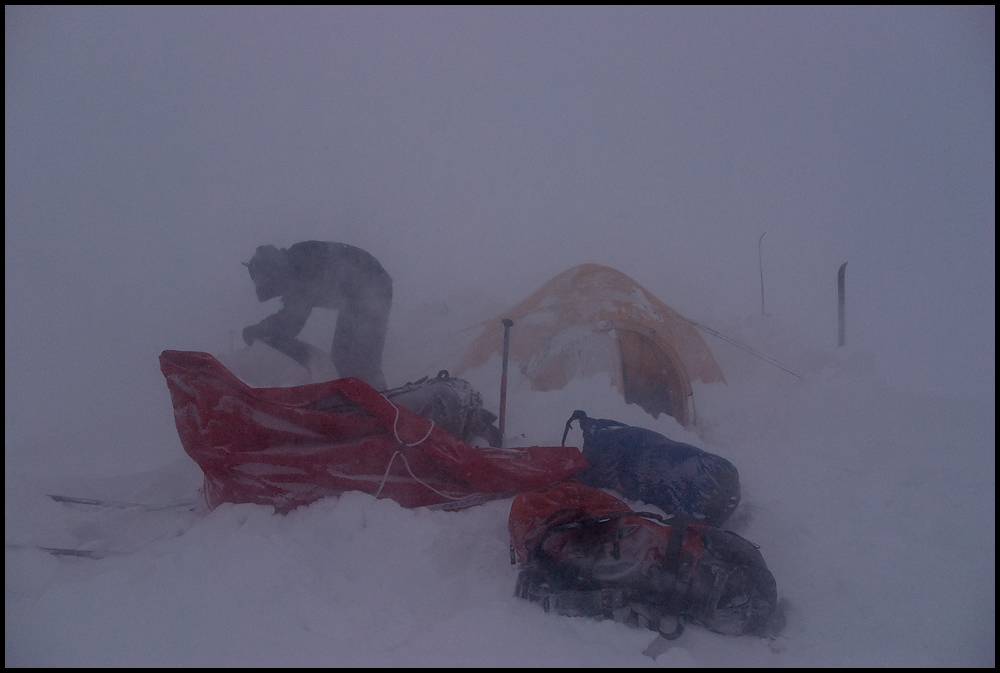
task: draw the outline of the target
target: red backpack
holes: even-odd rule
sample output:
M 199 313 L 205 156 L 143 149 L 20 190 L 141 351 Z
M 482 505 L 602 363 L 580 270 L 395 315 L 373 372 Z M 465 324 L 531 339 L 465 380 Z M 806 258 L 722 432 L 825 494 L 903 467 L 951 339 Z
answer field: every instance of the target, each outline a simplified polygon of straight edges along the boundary
M 510 513 L 511 561 L 524 564 L 517 581 L 516 595 L 563 615 L 601 617 L 646 626 L 669 639 L 681 636 L 685 622 L 698 624 L 716 632 L 729 635 L 766 635 L 772 627 L 777 605 L 776 583 L 756 545 L 734 533 L 676 517 L 667 520 L 653 513 L 632 511 L 625 503 L 598 489 L 567 481 L 543 493 L 522 493 L 514 499 Z M 665 616 L 677 620 L 674 630 L 663 631 Z

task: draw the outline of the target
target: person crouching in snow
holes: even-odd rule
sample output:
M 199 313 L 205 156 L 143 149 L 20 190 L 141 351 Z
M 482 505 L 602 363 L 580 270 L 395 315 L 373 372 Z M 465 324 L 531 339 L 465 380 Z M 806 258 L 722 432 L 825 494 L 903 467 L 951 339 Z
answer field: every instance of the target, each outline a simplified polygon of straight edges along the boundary
M 341 243 L 305 241 L 280 250 L 272 245 L 259 246 L 247 266 L 260 303 L 281 296 L 283 307 L 278 312 L 243 330 L 243 340 L 250 346 L 257 339 L 287 355 L 308 368 L 309 346 L 296 338 L 304 327 L 314 307 L 334 309 L 339 311 L 333 339 L 331 357 L 340 377 L 357 377 L 379 390 L 387 389 L 381 365 L 392 295 L 392 279 L 374 257 L 362 249 Z

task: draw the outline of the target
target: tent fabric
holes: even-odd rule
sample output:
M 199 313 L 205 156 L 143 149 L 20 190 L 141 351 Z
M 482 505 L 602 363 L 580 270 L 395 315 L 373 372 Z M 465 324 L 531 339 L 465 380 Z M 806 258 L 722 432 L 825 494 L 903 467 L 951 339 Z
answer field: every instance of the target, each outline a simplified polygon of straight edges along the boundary
M 225 502 L 273 505 L 280 513 L 351 489 L 393 500 L 408 508 L 438 505 L 453 509 L 516 493 L 547 488 L 568 478 L 588 465 L 576 447 L 529 447 L 514 449 L 476 449 L 426 419 L 397 405 L 360 379 L 350 378 L 287 388 L 251 388 L 232 374 L 209 353 L 165 351 L 160 355 L 160 365 L 170 393 L 179 437 L 186 452 L 204 471 L 204 496 L 211 509 Z
M 585 264 L 569 269 L 550 280 L 534 293 L 503 315 L 514 322 L 510 332 L 509 358 L 531 382 L 532 390 L 543 391 L 561 389 L 573 378 L 607 372 L 627 402 L 637 404 L 655 417 L 665 412 L 686 427 L 694 424 L 691 381 L 715 382 L 724 380 L 721 369 L 691 321 L 683 317 L 625 274 L 600 264 Z M 468 350 L 456 370 L 458 374 L 486 363 L 493 354 L 503 353 L 503 330 L 499 320 L 487 326 Z

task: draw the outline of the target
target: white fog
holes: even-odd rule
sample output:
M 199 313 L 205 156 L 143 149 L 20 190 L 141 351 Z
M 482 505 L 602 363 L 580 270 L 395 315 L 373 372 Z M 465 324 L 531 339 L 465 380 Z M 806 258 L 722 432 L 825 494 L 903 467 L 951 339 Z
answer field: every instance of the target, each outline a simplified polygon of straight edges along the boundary
M 995 662 L 995 77 L 994 8 L 181 8 L 5 8 L 5 664 L 9 666 L 202 665 L 427 666 L 993 666 Z M 532 445 L 557 445 L 572 410 L 648 428 L 726 457 L 739 469 L 744 494 L 731 528 L 760 546 L 787 610 L 787 626 L 775 638 L 728 637 L 693 627 L 655 659 L 642 654 L 655 634 L 612 622 L 557 616 L 512 595 L 517 572 L 508 559 L 508 498 L 458 512 L 415 510 L 353 491 L 280 516 L 264 505 L 225 505 L 208 514 L 91 511 L 50 501 L 48 493 L 159 503 L 196 497 L 202 474 L 181 446 L 158 357 L 162 350 L 206 351 L 236 368 L 252 357 L 293 378 L 303 373 L 293 361 L 243 344 L 240 331 L 278 309 L 278 300 L 259 304 L 245 266 L 259 244 L 286 247 L 304 240 L 344 242 L 372 253 L 392 276 L 394 293 L 383 365 L 389 387 L 454 367 L 482 328 L 554 276 L 581 263 L 616 268 L 688 318 L 784 365 L 796 377 L 705 331 L 727 382 L 696 386 L 698 426 L 689 429 L 625 403 L 606 377 L 577 378 L 560 391 L 533 392 L 514 366 L 508 394 L 508 429 Z M 496 359 L 463 374 L 496 412 L 500 364 Z M 328 352 L 337 313 L 316 309 L 300 338 Z M 112 551 L 101 559 L 56 557 L 37 548 L 90 544 Z M 837 269 L 846 261 L 846 344 L 838 348 Z

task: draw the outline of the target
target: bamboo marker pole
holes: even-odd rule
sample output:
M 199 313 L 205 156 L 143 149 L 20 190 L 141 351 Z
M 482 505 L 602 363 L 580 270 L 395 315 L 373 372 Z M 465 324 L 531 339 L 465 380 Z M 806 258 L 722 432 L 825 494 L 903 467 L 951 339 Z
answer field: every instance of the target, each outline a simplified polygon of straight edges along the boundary
M 766 232 L 763 232 L 760 238 L 758 245 L 759 261 L 760 275 L 761 297 L 761 305 L 762 315 L 766 316 L 764 296 L 764 283 L 763 278 L 762 257 L 761 246 L 762 240 Z

